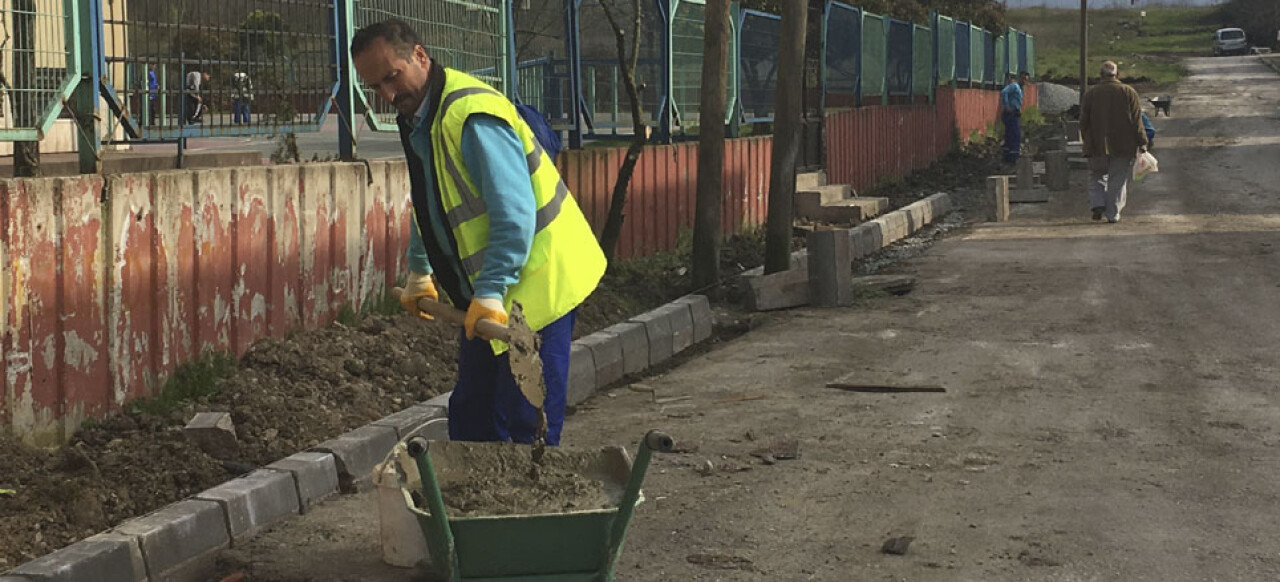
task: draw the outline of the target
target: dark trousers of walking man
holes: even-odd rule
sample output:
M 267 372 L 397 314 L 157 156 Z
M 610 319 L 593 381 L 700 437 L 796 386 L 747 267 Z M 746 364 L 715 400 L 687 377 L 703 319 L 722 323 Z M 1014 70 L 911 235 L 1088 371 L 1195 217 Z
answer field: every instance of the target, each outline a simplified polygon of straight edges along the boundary
M 1002 117 L 1002 121 L 1005 127 L 1005 132 L 1003 154 L 1003 158 L 1006 163 L 1013 164 L 1017 162 L 1020 156 L 1020 150 L 1022 138 L 1022 134 L 1020 122 L 1020 113 L 1015 111 L 1005 111 Z

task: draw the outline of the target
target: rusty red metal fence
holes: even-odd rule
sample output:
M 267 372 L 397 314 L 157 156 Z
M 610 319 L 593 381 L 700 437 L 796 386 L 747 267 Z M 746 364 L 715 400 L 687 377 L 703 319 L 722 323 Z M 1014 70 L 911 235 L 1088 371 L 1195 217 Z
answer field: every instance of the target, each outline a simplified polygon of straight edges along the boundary
M 68 438 L 82 420 L 114 410 L 135 398 L 155 393 L 157 381 L 207 350 L 242 353 L 256 340 L 329 323 L 345 305 L 358 310 L 366 299 L 379 296 L 399 273 L 408 232 L 407 183 L 403 164 L 373 163 L 374 180 L 369 181 L 364 164 L 303 165 L 66 178 L 0 181 L 0 251 L 8 268 L 0 279 L 3 344 L 0 424 L 33 443 L 52 444 Z

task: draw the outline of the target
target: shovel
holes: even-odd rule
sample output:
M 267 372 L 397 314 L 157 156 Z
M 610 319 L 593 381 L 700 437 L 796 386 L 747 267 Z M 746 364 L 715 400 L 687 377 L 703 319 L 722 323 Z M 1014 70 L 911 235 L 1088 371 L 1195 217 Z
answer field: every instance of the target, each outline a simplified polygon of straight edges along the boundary
M 533 451 L 534 464 L 539 463 L 545 451 L 545 438 L 547 430 L 547 420 L 544 407 L 546 391 L 540 356 L 540 338 L 528 326 L 519 303 L 514 302 L 508 316 L 507 326 L 484 318 L 478 321 L 475 326 L 477 334 L 484 339 L 501 341 L 507 343 L 511 372 L 522 394 L 530 404 L 538 410 L 539 416 Z M 464 326 L 466 314 L 450 304 L 423 298 L 418 301 L 418 308 L 422 312 L 459 327 Z M 392 295 L 398 299 L 403 293 L 403 288 L 392 288 Z

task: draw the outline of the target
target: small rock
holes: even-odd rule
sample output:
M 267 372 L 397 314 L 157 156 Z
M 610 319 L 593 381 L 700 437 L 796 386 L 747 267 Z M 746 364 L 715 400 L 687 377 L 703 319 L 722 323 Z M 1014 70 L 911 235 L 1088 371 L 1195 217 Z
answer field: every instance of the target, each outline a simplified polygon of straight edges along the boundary
M 263 432 L 262 439 L 265 442 L 269 443 L 274 441 L 277 437 L 279 433 L 278 429 L 272 428 L 268 428 Z
M 714 464 L 709 460 L 704 460 L 703 463 L 698 466 L 696 470 L 700 475 L 707 476 L 713 473 L 715 469 Z
M 898 536 L 887 539 L 882 546 L 882 552 L 886 554 L 897 555 L 906 555 L 909 546 L 914 540 L 914 536 Z

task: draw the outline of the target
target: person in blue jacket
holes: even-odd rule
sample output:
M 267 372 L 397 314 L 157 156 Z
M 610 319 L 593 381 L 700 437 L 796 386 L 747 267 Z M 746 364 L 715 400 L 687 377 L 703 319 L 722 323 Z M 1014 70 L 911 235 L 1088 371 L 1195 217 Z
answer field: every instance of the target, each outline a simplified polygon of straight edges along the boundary
M 1002 122 L 1005 127 L 1005 135 L 1003 153 L 1003 158 L 1006 163 L 1013 164 L 1017 162 L 1020 156 L 1022 136 L 1021 125 L 1021 117 L 1023 105 L 1023 86 L 1029 79 L 1029 73 L 1023 72 L 1019 77 L 1010 72 L 1007 78 L 1007 86 L 1001 91 L 1000 95 Z
M 434 62 L 414 30 L 406 22 L 394 19 L 365 26 L 352 37 L 350 51 L 356 71 L 371 90 L 395 107 L 409 176 L 413 223 L 406 257 L 409 273 L 401 301 L 407 311 L 420 315 L 419 299 L 441 300 L 441 292 L 467 316 L 460 340 L 457 381 L 449 400 L 449 432 L 451 440 L 533 442 L 539 422 L 537 411 L 523 396 L 511 371 L 506 346 L 476 335 L 476 324 L 483 319 L 506 324 L 511 306 L 518 300 L 529 327 L 539 334 L 545 388 L 546 444 L 559 444 L 566 406 L 569 359 L 577 306 L 596 288 L 607 264 L 591 228 L 561 178 L 545 148 L 511 101 L 476 77 Z

